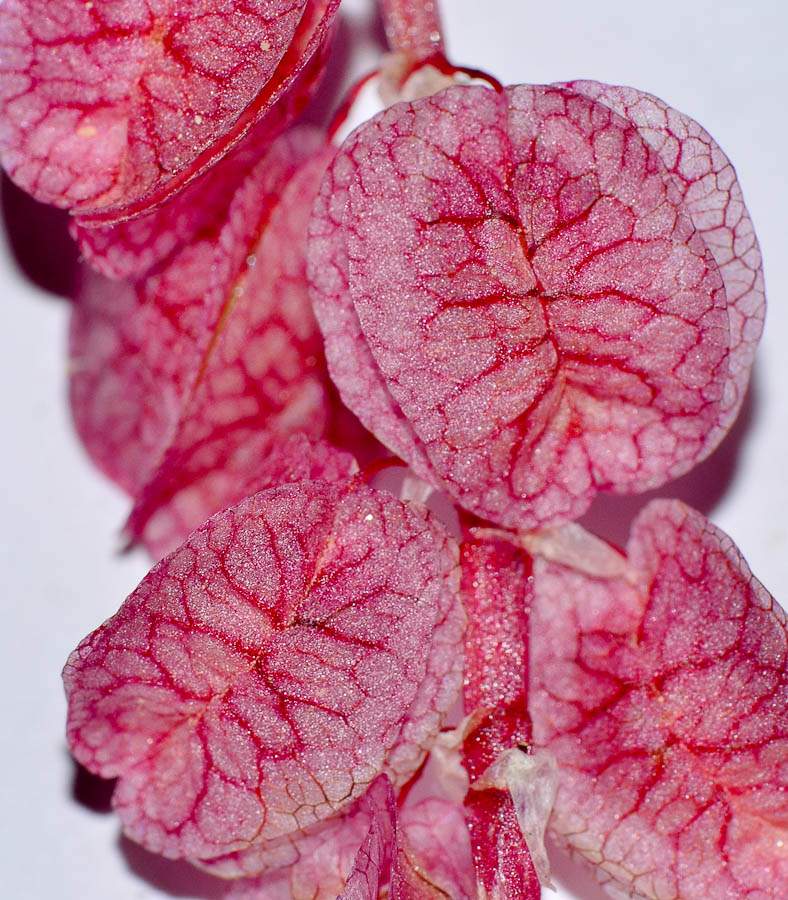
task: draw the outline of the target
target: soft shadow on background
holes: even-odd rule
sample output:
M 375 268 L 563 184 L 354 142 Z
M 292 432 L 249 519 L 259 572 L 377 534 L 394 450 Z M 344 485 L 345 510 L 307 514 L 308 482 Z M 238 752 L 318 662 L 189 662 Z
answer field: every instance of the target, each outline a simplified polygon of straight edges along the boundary
M 197 897 L 203 900 L 215 900 L 224 896 L 227 890 L 227 883 L 197 869 L 186 862 L 170 860 L 151 853 L 122 835 L 120 821 L 116 819 L 118 834 L 118 848 L 129 869 L 134 875 L 173 897 Z M 106 780 L 92 774 L 75 762 L 71 793 L 75 802 L 99 815 L 112 814 L 111 798 L 117 780 Z
M 115 779 L 109 780 L 95 776 L 82 766 L 72 760 L 74 767 L 71 789 L 71 795 L 75 802 L 97 814 L 112 813 L 111 798 L 116 783 Z
M 181 897 L 196 898 L 203 900 L 217 900 L 225 895 L 228 889 L 227 882 L 200 871 L 187 862 L 170 860 L 150 853 L 127 838 L 121 836 L 118 843 L 129 869 L 137 876 L 163 892 L 175 898 Z
M 3 173 L 0 185 L 0 211 L 5 224 L 6 240 L 17 267 L 30 282 L 48 293 L 61 297 L 70 297 L 74 290 L 79 263 L 79 253 L 76 245 L 68 233 L 68 225 L 71 217 L 67 212 L 38 202 L 22 191 Z

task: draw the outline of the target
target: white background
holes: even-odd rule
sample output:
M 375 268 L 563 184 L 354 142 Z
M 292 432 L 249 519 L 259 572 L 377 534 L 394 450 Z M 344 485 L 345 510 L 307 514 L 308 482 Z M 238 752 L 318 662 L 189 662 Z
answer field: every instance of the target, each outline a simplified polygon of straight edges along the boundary
M 96 784 L 76 775 L 63 738 L 65 708 L 59 674 L 68 652 L 117 607 L 148 569 L 143 555 L 120 556 L 118 533 L 128 501 L 90 467 L 72 432 L 65 400 L 67 302 L 56 294 L 67 292 L 62 218 L 36 208 L 5 183 L 3 188 L 4 240 L 0 241 L 0 280 L 3 314 L 0 348 L 2 515 L 0 545 L 3 615 L 0 637 L 3 807 L 0 819 L 0 866 L 3 896 L 46 900 L 204 898 L 220 896 L 213 882 L 183 866 L 156 859 L 120 838 L 118 824 Z M 509 83 L 589 78 L 648 89 L 699 120 L 715 137 L 735 164 L 763 250 L 769 306 L 766 326 L 743 419 L 716 454 L 692 474 L 662 491 L 696 505 L 735 539 L 756 574 L 778 599 L 788 602 L 788 479 L 785 472 L 788 453 L 788 137 L 786 109 L 788 13 L 783 3 L 681 0 L 642 4 L 624 0 L 525 2 L 521 0 L 442 0 L 448 48 L 454 62 L 484 69 Z M 355 72 L 372 66 L 377 52 L 371 0 L 346 0 L 336 54 Z M 601 895 L 583 874 L 556 861 L 563 899 L 597 900 Z M 622 539 L 639 500 L 608 503 L 596 519 L 614 538 Z

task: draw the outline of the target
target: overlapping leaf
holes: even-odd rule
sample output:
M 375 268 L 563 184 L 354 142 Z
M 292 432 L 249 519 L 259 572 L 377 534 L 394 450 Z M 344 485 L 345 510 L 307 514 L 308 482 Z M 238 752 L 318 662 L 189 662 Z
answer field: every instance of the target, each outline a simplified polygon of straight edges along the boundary
M 10 0 L 0 7 L 0 100 L 0 151 L 4 168 L 21 187 L 41 201 L 116 221 L 143 212 L 173 193 L 230 149 L 290 88 L 321 46 L 338 4 L 337 0 L 250 0 L 246 3 L 130 0 L 121 4 L 107 0 Z M 295 90 L 307 93 L 310 85 L 298 82 Z
M 709 164 L 671 170 L 642 134 L 635 114 L 631 120 L 569 87 L 517 86 L 500 93 L 481 87 L 454 87 L 426 99 L 393 107 L 362 126 L 348 139 L 326 175 L 311 226 L 310 274 L 316 311 L 325 336 L 330 370 L 347 404 L 383 442 L 471 511 L 505 525 L 527 528 L 580 515 L 599 488 L 632 491 L 654 487 L 687 470 L 718 443 L 740 404 L 763 314 L 757 247 L 729 165 L 709 142 L 703 144 Z M 684 118 L 670 135 L 690 154 L 697 126 Z M 712 166 L 717 191 L 705 205 L 695 195 L 709 192 L 701 178 Z
M 322 435 L 330 415 L 320 337 L 310 309 L 304 277 L 305 226 L 314 193 L 330 154 L 319 131 L 304 128 L 291 131 L 278 139 L 238 190 L 225 217 L 220 215 L 199 236 L 139 282 L 112 282 L 89 273 L 75 307 L 71 339 L 71 399 L 77 429 L 95 461 L 136 498 L 128 527 L 131 537 L 142 537 L 157 557 L 172 548 L 212 513 L 242 498 L 256 478 L 258 467 L 277 441 L 299 431 L 314 439 Z

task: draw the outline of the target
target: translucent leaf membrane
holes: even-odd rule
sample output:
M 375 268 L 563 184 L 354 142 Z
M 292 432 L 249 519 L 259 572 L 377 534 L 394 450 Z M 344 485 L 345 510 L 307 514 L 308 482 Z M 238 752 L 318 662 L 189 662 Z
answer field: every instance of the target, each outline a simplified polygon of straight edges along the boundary
M 69 700 L 68 737 L 74 756 L 96 775 L 119 779 L 113 800 L 127 835 L 154 852 L 201 862 L 243 853 L 296 834 L 346 809 L 382 771 L 400 784 L 414 772 L 458 692 L 461 680 L 464 615 L 458 597 L 458 552 L 456 544 L 425 510 L 353 481 L 340 484 L 305 482 L 264 491 L 213 517 L 150 573 L 115 616 L 82 642 L 66 664 L 64 678 Z
M 469 875 L 470 842 L 461 811 L 456 805 L 434 798 L 399 813 L 390 781 L 381 775 L 372 785 L 363 799 L 370 818 L 369 829 L 355 857 L 344 892 L 338 900 L 375 900 L 384 895 L 394 900 L 437 900 L 447 896 L 459 900 L 470 900 L 475 894 Z
M 240 4 L 133 0 L 121 4 L 107 0 L 9 0 L 0 9 L 0 48 L 3 60 L 0 70 L 0 150 L 3 166 L 15 182 L 39 200 L 114 220 L 143 212 L 178 189 L 221 156 L 281 98 L 319 48 L 338 5 L 337 0 L 253 0 Z
M 418 897 L 406 886 L 399 884 L 397 850 L 397 819 L 396 802 L 390 782 L 384 777 L 374 781 L 365 797 L 371 820 L 369 829 L 357 853 L 344 891 L 338 900 L 377 900 L 385 887 L 389 887 L 392 900 Z
M 594 562 L 599 553 L 591 545 L 588 559 L 578 552 L 573 563 L 536 558 L 531 634 L 531 710 L 535 742 L 548 748 L 558 760 L 561 778 L 550 828 L 561 842 L 596 866 L 597 875 L 614 896 L 654 900 L 777 900 L 784 897 L 788 874 L 788 817 L 785 799 L 788 782 L 788 641 L 785 613 L 753 576 L 731 540 L 700 515 L 677 501 L 654 501 L 635 520 L 620 576 L 605 575 Z
M 370 828 L 370 814 L 363 795 L 351 804 L 350 808 L 302 832 L 298 832 L 267 843 L 261 849 L 260 859 L 266 859 L 266 870 L 253 878 L 237 877 L 228 884 L 227 900 L 336 900 L 344 889 L 358 851 Z
M 438 796 L 431 796 L 401 809 L 399 815 L 402 836 L 400 857 L 403 868 L 416 873 L 425 897 L 436 900 L 447 896 L 457 900 L 477 900 L 477 890 L 470 837 L 463 808 L 458 804 Z
M 77 429 L 92 457 L 102 469 L 136 498 L 127 529 L 132 538 L 142 538 L 156 556 L 171 550 L 212 513 L 242 498 L 257 476 L 258 467 L 277 442 L 298 431 L 313 439 L 322 436 L 329 414 L 320 336 L 310 309 L 304 275 L 305 229 L 311 203 L 329 156 L 319 131 L 299 128 L 280 137 L 238 190 L 226 216 L 141 281 L 117 283 L 89 274 L 75 306 L 71 332 L 71 402 Z
M 127 534 L 133 537 L 137 528 L 144 544 L 154 558 L 158 560 L 174 549 L 197 527 L 217 511 L 263 489 L 306 480 L 339 481 L 357 472 L 359 467 L 352 455 L 323 440 L 310 440 L 303 432 L 287 435 L 251 429 L 236 435 L 232 444 L 223 439 L 215 439 L 196 452 L 202 469 L 196 469 L 191 460 L 178 468 L 174 462 L 172 472 L 162 474 L 164 497 L 155 493 L 158 485 L 155 481 L 143 492 L 126 525 Z M 143 526 L 137 524 L 146 510 L 145 501 L 156 506 Z
M 530 558 L 506 540 L 475 538 L 471 535 L 462 545 L 462 594 L 469 620 L 466 636 L 466 663 L 463 698 L 466 713 L 474 716 L 462 746 L 463 763 L 470 777 L 471 787 L 465 799 L 466 816 L 471 834 L 477 877 L 487 896 L 520 900 L 540 897 L 539 880 L 519 824 L 511 793 L 504 785 L 484 787 L 476 783 L 501 755 L 513 749 L 524 754 L 530 751 L 530 721 L 527 709 L 528 671 L 528 619 L 531 591 Z
M 344 891 L 338 900 L 377 900 L 382 894 L 394 900 L 436 900 L 448 896 L 458 900 L 468 900 L 475 895 L 466 893 L 472 885 L 468 878 L 469 870 L 463 863 L 470 855 L 460 858 L 458 852 L 470 850 L 467 831 L 458 806 L 436 799 L 423 802 L 400 816 L 390 781 L 381 775 L 371 786 L 364 799 L 370 818 L 369 829 L 357 853 Z M 425 816 L 436 817 L 425 828 Z M 419 843 L 408 842 L 408 831 Z M 446 851 L 447 838 L 456 842 Z
M 741 401 L 763 315 L 758 251 L 731 167 L 697 125 L 683 116 L 660 143 L 641 134 L 638 114 L 630 119 L 567 86 L 518 86 L 501 92 L 466 85 L 387 110 L 351 134 L 328 171 L 310 226 L 309 274 L 331 373 L 346 403 L 382 442 L 472 512 L 507 526 L 527 529 L 581 515 L 599 488 L 625 492 L 649 489 L 688 470 L 719 442 Z M 678 165 L 675 144 L 695 162 Z
M 392 898 L 415 900 L 437 900 L 448 897 L 454 900 L 477 900 L 469 836 L 461 807 L 440 797 L 429 797 L 413 805 L 397 808 L 389 779 L 380 775 L 364 794 L 345 811 L 306 831 L 274 843 L 269 849 L 270 870 L 254 878 L 234 880 L 227 895 L 229 900 L 336 900 L 340 895 L 378 899 L 381 889 Z

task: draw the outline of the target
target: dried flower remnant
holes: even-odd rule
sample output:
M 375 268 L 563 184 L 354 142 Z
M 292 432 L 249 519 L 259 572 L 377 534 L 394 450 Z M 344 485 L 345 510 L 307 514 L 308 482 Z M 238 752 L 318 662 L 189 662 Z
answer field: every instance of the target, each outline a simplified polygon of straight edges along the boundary
M 252 0 L 242 5 L 183 0 L 177 4 L 153 4 L 140 0 L 81 2 L 77 0 L 7 0 L 0 9 L 0 46 L 3 62 L 0 71 L 0 150 L 3 166 L 16 183 L 41 201 L 114 221 L 143 212 L 166 198 L 223 155 L 280 100 L 319 49 L 338 6 L 338 0 Z M 310 89 L 299 82 L 297 91 Z
M 683 900 L 783 898 L 788 877 L 788 816 L 785 803 L 788 763 L 788 639 L 785 614 L 755 578 L 730 539 L 699 514 L 677 501 L 653 501 L 634 523 L 625 558 L 610 548 L 609 576 L 598 564 L 598 541 L 589 537 L 589 557 L 576 542 L 572 561 L 555 562 L 554 546 L 536 560 L 532 620 L 530 708 L 536 743 L 547 747 L 559 761 L 560 782 L 550 828 L 563 844 L 595 865 L 597 876 L 615 896 L 654 900 L 669 896 Z
M 498 92 L 477 86 L 453 87 L 431 97 L 385 110 L 349 137 L 326 175 L 311 226 L 309 270 L 316 312 L 325 337 L 330 371 L 346 402 L 381 441 L 470 511 L 504 525 L 527 529 L 581 515 L 599 488 L 627 492 L 653 488 L 686 471 L 719 443 L 741 401 L 763 315 L 760 257 L 732 170 L 715 145 L 703 144 L 707 160 L 693 171 L 671 166 L 646 141 L 637 122 L 567 86 L 520 86 Z M 696 141 L 685 116 L 669 136 L 683 148 Z M 713 196 L 705 177 L 711 167 L 718 178 Z M 346 361 L 350 352 L 360 363 L 350 369 Z
M 101 777 L 120 777 L 113 801 L 128 835 L 156 853 L 200 862 L 248 852 L 257 845 L 299 832 L 343 810 L 382 771 L 400 784 L 415 771 L 460 687 L 464 617 L 458 598 L 457 545 L 425 510 L 353 481 L 344 483 L 305 482 L 260 493 L 215 516 L 153 570 L 113 618 L 86 639 L 72 655 L 63 673 L 69 698 L 69 741 L 77 760 Z

